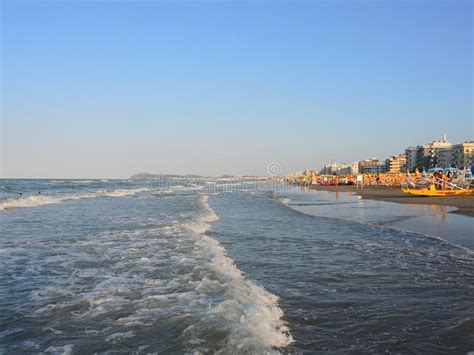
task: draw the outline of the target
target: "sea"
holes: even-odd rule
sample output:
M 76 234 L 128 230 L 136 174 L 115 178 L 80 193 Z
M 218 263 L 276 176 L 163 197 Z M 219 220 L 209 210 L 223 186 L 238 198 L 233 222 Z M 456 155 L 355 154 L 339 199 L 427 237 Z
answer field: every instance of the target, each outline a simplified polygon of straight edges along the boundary
M 149 180 L 0 180 L 0 354 L 53 353 L 75 354 L 92 353 L 226 354 L 389 353 L 466 354 L 474 350 L 474 219 L 454 213 L 456 208 L 425 205 L 406 205 L 361 199 L 354 194 L 315 191 L 274 181 L 244 181 L 233 179 L 163 177 Z

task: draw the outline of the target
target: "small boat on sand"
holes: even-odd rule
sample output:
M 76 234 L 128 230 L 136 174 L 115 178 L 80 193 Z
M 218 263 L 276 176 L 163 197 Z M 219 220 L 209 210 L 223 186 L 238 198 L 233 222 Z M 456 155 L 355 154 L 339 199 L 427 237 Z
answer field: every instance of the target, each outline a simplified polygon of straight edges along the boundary
M 464 196 L 469 195 L 474 193 L 474 189 L 470 189 L 444 190 L 437 190 L 434 185 L 430 185 L 429 188 L 422 188 L 418 189 L 410 188 L 403 188 L 402 186 L 402 191 L 405 193 L 418 196 L 433 197 L 459 196 Z

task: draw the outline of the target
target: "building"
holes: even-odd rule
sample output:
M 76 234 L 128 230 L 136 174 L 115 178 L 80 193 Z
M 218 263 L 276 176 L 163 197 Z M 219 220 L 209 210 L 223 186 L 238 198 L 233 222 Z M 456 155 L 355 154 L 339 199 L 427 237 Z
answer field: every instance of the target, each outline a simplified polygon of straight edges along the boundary
M 341 167 L 337 172 L 336 170 L 336 175 L 340 176 L 344 176 L 353 174 L 352 169 L 352 165 L 347 164 L 347 166 L 343 167 Z
M 406 172 L 407 166 L 407 159 L 405 154 L 398 154 L 400 155 L 393 156 L 386 160 L 386 166 L 385 168 L 387 172 L 391 173 L 395 173 Z
M 447 140 L 446 134 L 445 133 L 442 140 L 436 140 L 431 143 L 430 142 L 428 161 L 427 159 L 428 164 L 423 166 L 428 169 L 433 167 L 437 167 L 438 165 L 438 160 L 439 156 L 438 155 L 440 151 L 452 149 L 452 143 Z
M 423 169 L 429 169 L 438 166 L 439 152 L 447 150 L 452 149 L 452 143 L 448 141 L 445 133 L 442 140 L 435 140 L 430 143 L 416 146 L 417 147 L 410 147 L 405 150 L 407 168 L 410 172 L 417 168 Z M 449 152 L 442 153 L 443 159 L 443 163 L 448 162 L 444 160 L 449 159 L 449 154 Z
M 351 168 L 351 172 L 353 175 L 357 175 L 359 172 L 359 162 L 357 161 L 353 163 L 352 162 Z
M 406 170 L 412 172 L 416 169 L 418 163 L 417 160 L 417 154 L 418 148 L 416 147 L 409 147 L 405 149 L 406 163 Z
M 360 161 L 358 165 L 358 169 L 359 173 L 364 174 L 377 174 L 385 172 L 386 169 L 385 164 L 380 164 L 378 159 L 374 158 L 370 159 L 366 160 Z
M 462 143 L 454 145 L 452 151 L 452 165 L 457 168 L 462 169 L 466 168 L 467 170 L 471 169 L 474 164 L 473 161 L 474 145 L 474 141 L 467 141 Z
M 325 165 L 323 169 L 321 169 L 320 173 L 326 175 L 345 175 L 350 174 L 352 170 L 350 165 L 346 163 L 335 163 L 331 164 Z
M 378 164 L 374 165 L 370 165 L 366 166 L 363 173 L 366 174 L 379 174 L 384 173 L 386 172 L 386 168 L 385 164 Z
M 445 168 L 451 167 L 453 164 L 453 148 L 443 148 L 438 150 L 437 165 L 438 167 Z

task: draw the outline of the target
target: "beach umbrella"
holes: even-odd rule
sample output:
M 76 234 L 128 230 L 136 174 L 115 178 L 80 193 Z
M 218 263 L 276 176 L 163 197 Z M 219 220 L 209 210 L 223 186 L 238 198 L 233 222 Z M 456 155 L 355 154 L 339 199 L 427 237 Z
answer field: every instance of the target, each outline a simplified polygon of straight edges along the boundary
M 444 172 L 449 173 L 447 172 L 451 172 L 460 173 L 461 171 L 460 169 L 456 168 L 449 167 L 449 168 L 444 169 Z

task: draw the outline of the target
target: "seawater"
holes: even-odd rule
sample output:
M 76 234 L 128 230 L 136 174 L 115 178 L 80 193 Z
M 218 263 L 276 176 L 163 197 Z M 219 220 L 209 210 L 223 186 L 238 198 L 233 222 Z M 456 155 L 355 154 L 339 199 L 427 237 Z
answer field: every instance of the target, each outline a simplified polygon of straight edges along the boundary
M 472 220 L 441 211 L 428 221 L 434 209 L 407 210 L 398 205 L 370 202 L 359 202 L 354 195 L 336 199 L 332 194 L 295 189 L 286 185 L 261 183 L 239 183 L 209 179 L 172 179 L 158 182 L 127 180 L 0 180 L 0 352 L 118 353 L 193 353 L 343 352 L 462 353 L 474 350 L 472 331 L 474 324 L 474 267 L 471 240 L 464 233 L 472 227 Z M 416 231 L 399 224 L 408 222 L 423 229 Z M 434 219 L 445 228 L 433 229 Z

